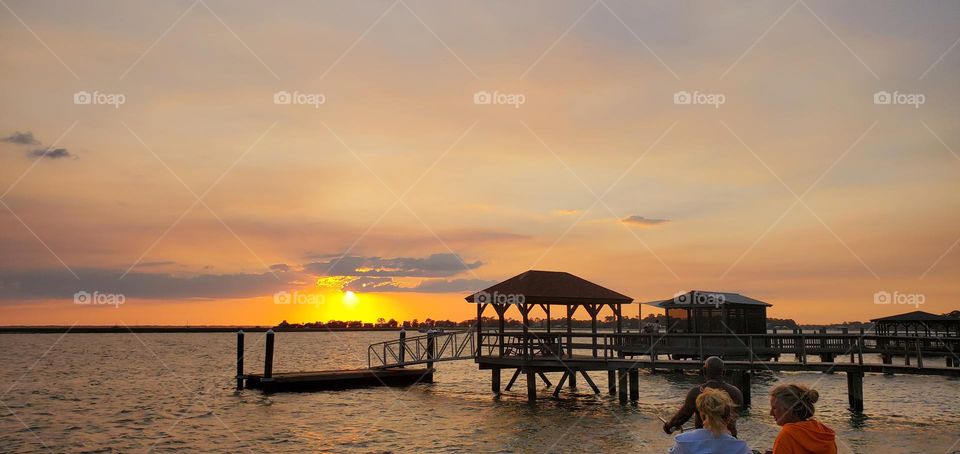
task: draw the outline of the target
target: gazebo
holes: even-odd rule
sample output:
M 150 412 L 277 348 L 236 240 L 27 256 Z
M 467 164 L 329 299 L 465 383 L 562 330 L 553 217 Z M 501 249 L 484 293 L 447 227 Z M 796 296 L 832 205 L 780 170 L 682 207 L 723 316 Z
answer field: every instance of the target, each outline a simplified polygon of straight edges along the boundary
M 523 333 L 526 340 L 530 331 L 530 322 L 529 315 L 534 308 L 539 306 L 546 315 L 546 333 L 551 334 L 551 306 L 565 306 L 568 357 L 573 357 L 572 336 L 572 320 L 580 306 L 585 309 L 591 320 L 591 332 L 597 334 L 597 316 L 604 307 L 608 307 L 612 310 L 616 325 L 615 332 L 622 333 L 622 306 L 633 302 L 632 298 L 601 286 L 566 272 L 529 270 L 525 272 L 466 297 L 466 301 L 477 305 L 477 346 L 482 345 L 482 324 L 484 311 L 488 306 L 492 306 L 498 317 L 499 356 L 505 355 L 504 341 L 505 315 L 511 306 L 516 306 L 521 316 Z M 524 348 L 524 355 L 530 355 L 530 351 Z
M 960 319 L 947 316 L 934 314 L 922 311 L 915 311 L 906 313 L 879 318 L 870 320 L 875 324 L 875 330 L 878 335 L 929 336 L 960 337 Z
M 597 316 L 606 306 L 612 310 L 617 334 L 623 333 L 623 305 L 633 303 L 632 298 L 566 272 L 530 270 L 466 297 L 466 301 L 477 305 L 476 339 L 477 353 L 476 360 L 482 367 L 488 366 L 492 373 L 492 388 L 495 393 L 500 394 L 500 368 L 516 368 L 515 372 L 506 387 L 508 391 L 521 372 L 526 372 L 528 399 L 536 400 L 535 376 L 539 375 L 547 385 L 551 385 L 543 372 L 558 369 L 564 373 L 554 392 L 555 397 L 568 379 L 571 390 L 576 387 L 576 373 L 580 373 L 596 394 L 599 389 L 583 368 L 567 366 L 563 358 L 571 359 L 575 356 L 572 328 L 573 317 L 582 306 L 590 317 L 592 341 L 588 348 L 592 348 L 592 358 L 598 358 Z M 521 316 L 522 330 L 521 342 L 505 342 L 505 315 L 511 306 L 516 306 Z M 552 332 L 550 309 L 555 306 L 565 307 L 566 332 L 565 349 L 561 340 L 564 335 Z M 498 329 L 496 334 L 483 334 L 483 313 L 491 305 L 498 316 Z M 546 315 L 546 332 L 533 333 L 530 329 L 530 313 L 539 306 Z M 608 378 L 612 389 L 617 378 L 614 370 L 608 370 Z M 493 344 L 483 344 L 484 336 L 490 341 L 496 341 L 496 354 L 492 351 Z M 549 366 L 535 366 L 531 364 L 535 360 L 550 362 Z M 631 381 L 636 383 L 636 369 L 631 369 Z M 487 355 L 483 355 L 485 346 L 491 347 Z M 621 379 L 626 380 L 626 373 Z
M 664 309 L 666 313 L 667 333 L 720 334 L 766 334 L 766 308 L 773 305 L 736 293 L 693 290 L 668 299 L 650 302 L 646 304 Z

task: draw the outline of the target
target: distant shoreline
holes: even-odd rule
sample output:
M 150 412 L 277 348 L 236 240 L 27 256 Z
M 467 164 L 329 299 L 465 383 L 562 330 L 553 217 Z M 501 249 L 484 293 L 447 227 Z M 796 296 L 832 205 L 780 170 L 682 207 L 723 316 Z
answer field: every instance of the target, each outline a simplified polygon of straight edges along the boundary
M 241 329 L 246 332 L 264 332 L 271 328 L 276 332 L 325 332 L 332 331 L 336 332 L 363 331 L 399 331 L 399 328 L 282 328 L 262 326 L 128 326 L 21 326 L 0 326 L 0 334 L 11 334 L 50 333 L 54 334 L 73 333 L 127 333 L 131 332 L 138 333 L 234 333 Z

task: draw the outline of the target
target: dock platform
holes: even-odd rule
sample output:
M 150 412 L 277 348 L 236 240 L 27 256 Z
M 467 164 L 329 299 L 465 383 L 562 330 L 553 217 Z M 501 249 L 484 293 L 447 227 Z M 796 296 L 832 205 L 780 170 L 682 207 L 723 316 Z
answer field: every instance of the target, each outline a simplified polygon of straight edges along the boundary
M 264 379 L 262 374 L 245 374 L 245 387 L 249 389 L 259 389 L 265 392 L 336 390 L 381 386 L 407 386 L 419 383 L 432 383 L 434 369 L 412 368 L 376 369 L 336 370 L 274 373 L 270 379 Z

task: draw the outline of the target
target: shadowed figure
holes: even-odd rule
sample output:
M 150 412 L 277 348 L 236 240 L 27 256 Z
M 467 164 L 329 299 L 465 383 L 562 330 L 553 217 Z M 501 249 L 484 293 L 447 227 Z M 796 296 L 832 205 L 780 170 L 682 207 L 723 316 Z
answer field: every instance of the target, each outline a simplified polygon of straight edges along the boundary
M 695 416 L 695 425 L 697 429 L 703 428 L 703 421 L 696 407 L 697 398 L 705 388 L 710 388 L 725 391 L 729 396 L 735 405 L 735 409 L 742 408 L 743 400 L 741 391 L 734 386 L 723 381 L 724 369 L 724 363 L 719 357 L 711 356 L 704 361 L 703 372 L 705 379 L 704 383 L 689 390 L 682 406 L 671 419 L 664 423 L 663 430 L 669 435 L 675 428 L 680 428 L 689 420 L 691 416 Z M 732 436 L 737 437 L 736 420 L 735 416 L 728 421 L 727 428 Z

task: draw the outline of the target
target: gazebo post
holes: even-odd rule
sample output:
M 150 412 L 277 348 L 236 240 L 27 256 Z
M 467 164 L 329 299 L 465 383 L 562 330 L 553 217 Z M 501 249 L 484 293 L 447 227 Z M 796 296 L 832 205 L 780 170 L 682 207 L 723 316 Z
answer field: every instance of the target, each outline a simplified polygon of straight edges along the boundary
M 551 333 L 551 327 L 550 310 L 550 306 L 551 305 L 547 304 L 543 306 L 546 314 L 546 331 L 548 334 Z

